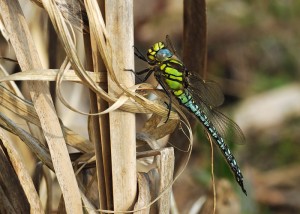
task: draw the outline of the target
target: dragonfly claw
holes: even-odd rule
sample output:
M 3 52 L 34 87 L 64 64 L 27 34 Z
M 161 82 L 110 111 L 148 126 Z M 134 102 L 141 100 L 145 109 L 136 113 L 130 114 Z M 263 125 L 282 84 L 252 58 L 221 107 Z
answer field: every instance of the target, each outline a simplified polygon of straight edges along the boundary
M 171 111 L 172 106 L 171 103 L 164 102 L 164 103 L 167 107 L 168 111 L 167 117 L 165 122 L 166 124 L 169 119 Z

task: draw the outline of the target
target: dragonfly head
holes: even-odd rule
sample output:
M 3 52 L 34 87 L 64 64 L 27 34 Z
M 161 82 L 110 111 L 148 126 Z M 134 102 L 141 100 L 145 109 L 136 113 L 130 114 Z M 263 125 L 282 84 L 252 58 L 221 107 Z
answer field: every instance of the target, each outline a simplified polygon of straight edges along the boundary
M 156 63 L 165 61 L 169 59 L 173 56 L 173 54 L 166 46 L 163 42 L 160 42 L 156 43 L 148 50 L 147 57 L 151 65 L 152 64 L 156 64 Z

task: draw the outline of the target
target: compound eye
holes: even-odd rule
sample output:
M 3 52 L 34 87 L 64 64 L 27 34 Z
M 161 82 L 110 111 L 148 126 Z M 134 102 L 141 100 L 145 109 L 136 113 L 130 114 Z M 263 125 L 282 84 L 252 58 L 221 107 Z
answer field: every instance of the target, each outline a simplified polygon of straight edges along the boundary
M 158 51 L 156 55 L 157 60 L 161 62 L 165 61 L 172 57 L 173 55 L 173 53 L 168 49 L 162 49 Z

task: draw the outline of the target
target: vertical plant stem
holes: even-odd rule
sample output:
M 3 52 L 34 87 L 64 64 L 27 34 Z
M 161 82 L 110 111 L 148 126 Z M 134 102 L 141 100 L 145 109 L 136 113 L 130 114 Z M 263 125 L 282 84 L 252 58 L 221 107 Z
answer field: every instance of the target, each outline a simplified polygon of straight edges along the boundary
M 183 52 L 183 60 L 188 69 L 195 72 L 199 72 L 200 76 L 205 78 L 206 72 L 206 65 L 207 43 L 207 38 L 206 15 L 206 5 L 205 0 L 193 1 L 195 0 L 184 0 L 184 19 Z
M 102 151 L 104 171 L 106 189 L 107 209 L 112 211 L 113 207 L 113 200 L 112 181 L 112 177 L 111 154 L 110 137 L 109 120 L 109 116 L 110 115 L 106 114 L 100 117 L 100 128 L 102 147 Z M 108 74 L 107 73 L 107 71 L 101 57 L 97 46 L 96 41 L 93 37 L 93 34 L 91 34 L 92 42 L 92 49 L 94 46 L 93 55 L 93 61 L 98 63 L 93 64 L 97 67 L 95 67 L 95 71 L 97 71 Z M 100 112 L 105 111 L 108 107 L 108 103 L 103 99 L 99 97 L 98 98 L 98 108 Z M 103 1 L 99 1 L 99 7 L 104 17 L 105 15 L 105 8 L 104 1 L 102 0 Z M 108 88 L 107 82 L 102 82 L 104 83 L 100 83 L 100 87 L 107 91 L 107 86 Z
M 99 116 L 90 116 L 90 118 L 89 123 L 90 121 L 89 130 L 89 135 L 92 142 L 94 143 L 95 147 L 96 165 L 97 177 L 99 196 L 99 201 L 100 209 L 107 209 L 106 188 L 104 175 L 105 173 L 104 171 L 102 151 L 102 144 L 100 132 L 100 125 Z M 94 73 L 95 72 L 99 72 L 93 69 L 99 68 L 97 67 L 99 66 L 93 66 L 92 56 L 91 41 L 89 37 L 89 35 L 84 35 L 85 51 L 86 51 L 87 69 L 89 70 L 94 70 Z M 98 112 L 98 108 L 97 97 L 96 93 L 91 90 L 89 90 L 90 100 L 90 109 L 91 113 L 96 113 Z M 95 63 L 97 62 L 96 60 Z
M 100 128 L 102 147 L 102 152 L 103 160 L 104 172 L 106 189 L 107 209 L 112 210 L 113 208 L 113 201 L 112 180 L 112 176 L 111 155 L 110 139 L 109 124 L 109 116 L 110 115 L 106 114 L 100 117 Z M 100 98 L 98 100 L 98 107 L 100 112 L 106 110 L 108 107 L 108 103 L 104 100 Z M 106 86 L 107 88 L 107 83 Z
M 112 168 L 113 188 L 114 210 L 127 210 L 133 207 L 135 200 L 137 187 L 136 162 L 135 121 L 135 115 L 131 113 L 123 112 L 117 110 L 109 114 L 110 119 Z M 106 25 L 110 40 L 110 44 L 108 44 L 111 48 L 113 70 L 116 72 L 116 75 L 120 83 L 126 86 L 130 86 L 134 85 L 134 77 L 131 72 L 124 71 L 125 68 L 134 68 L 133 53 L 133 1 L 131 0 L 124 1 L 112 0 L 107 0 L 105 3 Z M 108 80 L 108 93 L 117 95 L 120 94 L 120 89 L 116 86 L 110 78 Z

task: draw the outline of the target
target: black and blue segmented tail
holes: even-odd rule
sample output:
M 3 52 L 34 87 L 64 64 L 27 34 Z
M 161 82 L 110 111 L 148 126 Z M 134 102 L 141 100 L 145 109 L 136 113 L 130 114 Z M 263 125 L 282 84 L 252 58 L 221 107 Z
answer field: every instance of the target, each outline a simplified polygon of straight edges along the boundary
M 243 180 L 243 176 L 235 158 L 219 133 L 213 125 L 199 105 L 197 105 L 193 98 L 188 90 L 183 90 L 181 94 L 175 95 L 178 99 L 181 104 L 183 105 L 192 113 L 197 117 L 209 133 L 213 138 L 215 142 L 220 149 L 225 158 L 233 173 L 235 177 L 243 192 L 247 195 L 247 193 L 244 187 Z

